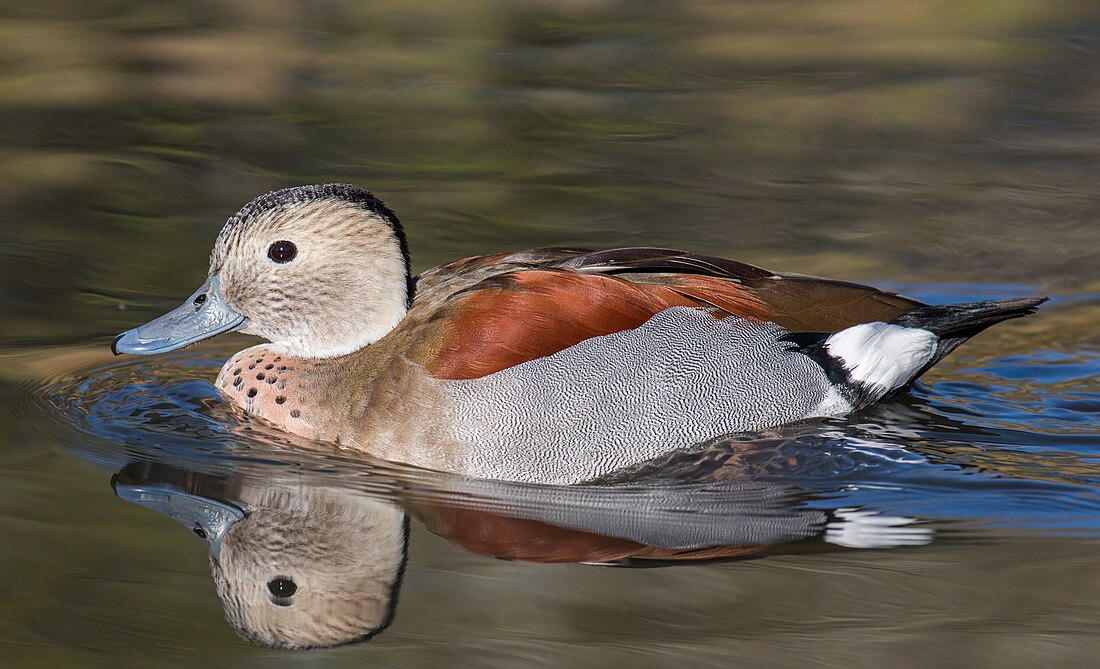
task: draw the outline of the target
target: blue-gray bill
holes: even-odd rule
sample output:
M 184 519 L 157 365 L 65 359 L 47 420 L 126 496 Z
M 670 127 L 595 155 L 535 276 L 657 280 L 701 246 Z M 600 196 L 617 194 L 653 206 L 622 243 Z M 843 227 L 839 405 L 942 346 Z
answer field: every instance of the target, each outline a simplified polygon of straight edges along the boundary
M 229 529 L 236 523 L 244 519 L 246 515 L 242 509 L 232 504 L 181 491 L 168 484 L 152 485 L 130 484 L 116 476 L 111 483 L 118 497 L 174 519 L 207 543 L 213 557 L 218 557 L 222 540 Z
M 247 318 L 233 310 L 225 301 L 220 289 L 219 276 L 213 275 L 179 307 L 148 323 L 120 334 L 112 343 L 113 354 L 154 354 L 172 351 L 222 333 L 241 329 L 247 325 Z

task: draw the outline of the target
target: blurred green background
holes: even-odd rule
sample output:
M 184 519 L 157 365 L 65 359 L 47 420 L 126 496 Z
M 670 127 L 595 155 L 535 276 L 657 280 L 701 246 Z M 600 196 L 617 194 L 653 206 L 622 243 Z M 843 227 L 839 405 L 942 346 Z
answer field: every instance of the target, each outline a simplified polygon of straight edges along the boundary
M 667 244 L 720 253 L 787 270 L 868 279 L 1013 282 L 1061 287 L 1095 286 L 1100 205 L 1094 195 L 1098 154 L 1097 3 L 1000 0 L 899 3 L 867 0 L 747 2 L 279 2 L 58 2 L 52 0 L 0 8 L 0 141 L 5 339 L 76 339 L 112 333 L 137 319 L 99 311 L 105 302 L 139 303 L 150 296 L 180 297 L 197 285 L 212 238 L 226 218 L 255 194 L 288 184 L 348 180 L 377 192 L 405 220 L 418 269 L 463 255 L 549 244 Z

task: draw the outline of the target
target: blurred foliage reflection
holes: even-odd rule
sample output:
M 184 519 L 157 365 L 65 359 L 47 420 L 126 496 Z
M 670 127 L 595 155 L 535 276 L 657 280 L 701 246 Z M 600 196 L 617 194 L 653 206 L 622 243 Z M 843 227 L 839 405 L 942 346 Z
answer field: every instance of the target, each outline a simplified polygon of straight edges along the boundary
M 702 247 L 790 270 L 902 280 L 930 276 L 1075 286 L 1096 281 L 1080 271 L 1100 250 L 1097 202 L 1091 195 L 1097 155 L 1096 5 L 1086 2 L 884 3 L 864 0 L 643 4 L 610 0 L 592 3 L 433 3 L 249 2 L 217 3 L 10 3 L 0 24 L 0 95 L 5 243 L 3 269 L 9 338 L 74 338 L 116 331 L 124 321 L 103 308 L 186 292 L 220 223 L 254 194 L 282 185 L 329 180 L 351 180 L 375 190 L 406 220 L 419 266 L 477 252 L 550 244 L 647 243 Z

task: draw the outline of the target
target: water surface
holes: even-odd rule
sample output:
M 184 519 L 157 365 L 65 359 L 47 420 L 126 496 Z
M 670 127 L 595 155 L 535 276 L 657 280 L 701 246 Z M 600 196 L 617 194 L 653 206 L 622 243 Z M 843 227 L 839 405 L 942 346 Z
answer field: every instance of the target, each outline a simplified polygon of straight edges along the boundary
M 226 3 L 180 7 L 135 2 L 14 4 L 0 9 L 1 307 L 0 366 L 0 566 L 0 662 L 6 666 L 279 666 L 326 660 L 333 666 L 730 666 L 1091 666 L 1099 652 L 1100 478 L 1100 202 L 1094 192 L 1100 165 L 1100 12 L 1089 2 L 894 3 L 797 1 L 774 3 L 456 3 L 409 8 L 403 3 Z M 203 280 L 209 246 L 225 218 L 256 194 L 281 186 L 340 180 L 376 191 L 405 221 L 417 270 L 467 255 L 548 245 L 657 245 L 730 256 L 767 267 L 872 283 L 936 303 L 1046 293 L 1053 298 L 1036 316 L 996 327 L 952 354 L 907 394 L 853 417 L 755 438 L 728 439 L 572 489 L 472 481 L 300 444 L 235 418 L 209 384 L 224 358 L 251 340 L 228 336 L 160 359 L 113 359 L 110 337 L 173 306 Z M 367 643 L 301 654 L 249 645 L 226 623 L 201 538 L 168 518 L 118 498 L 138 487 L 186 492 L 284 519 L 291 499 L 377 519 L 331 539 L 378 547 L 374 562 L 402 575 L 390 626 Z M 614 569 L 580 562 L 661 568 Z

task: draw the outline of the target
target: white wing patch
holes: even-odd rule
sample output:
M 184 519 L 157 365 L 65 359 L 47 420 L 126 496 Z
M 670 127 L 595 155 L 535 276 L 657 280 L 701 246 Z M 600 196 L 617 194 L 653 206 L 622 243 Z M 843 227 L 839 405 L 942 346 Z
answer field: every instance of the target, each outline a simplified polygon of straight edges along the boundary
M 917 372 L 933 359 L 939 338 L 931 331 L 878 322 L 852 326 L 831 336 L 826 341 L 826 348 L 829 354 L 841 360 L 854 381 L 867 385 L 880 386 L 883 394 L 907 384 Z

